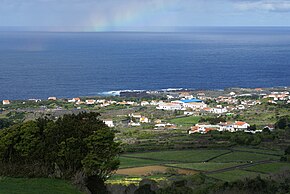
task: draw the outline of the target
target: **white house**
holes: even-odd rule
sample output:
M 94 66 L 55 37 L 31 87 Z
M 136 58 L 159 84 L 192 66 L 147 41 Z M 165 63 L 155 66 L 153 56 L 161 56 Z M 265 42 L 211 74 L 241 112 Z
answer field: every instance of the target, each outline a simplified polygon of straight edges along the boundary
M 86 102 L 87 105 L 92 105 L 96 103 L 96 100 L 92 99 L 87 99 Z
M 222 122 L 218 124 L 220 128 L 219 127 L 219 131 L 224 131 L 235 132 L 235 127 L 234 129 L 233 123 L 229 122 L 225 122 L 225 123 Z
M 150 122 L 148 118 L 143 116 L 139 119 L 140 123 L 149 123 Z
M 79 98 L 73 98 L 70 100 L 68 100 L 68 102 L 77 103 L 75 102 L 80 102 L 82 100 Z
M 250 125 L 248 123 L 240 121 L 235 121 L 235 123 L 233 125 L 234 129 L 236 130 L 234 131 L 244 131 L 248 129 L 249 126 L 250 128 Z
M 51 100 L 56 101 L 58 99 L 55 97 L 48 97 L 48 100 Z
M 2 103 L 4 105 L 9 105 L 10 103 L 10 101 L 8 100 L 3 100 Z
M 163 110 L 172 110 L 170 111 L 178 110 L 184 110 L 183 106 L 181 104 L 173 103 L 161 103 L 163 104 L 159 104 L 158 108 L 157 106 L 156 109 Z
M 141 106 L 147 106 L 151 104 L 147 101 L 142 101 L 141 104 Z
M 202 109 L 208 107 L 206 106 L 208 105 L 203 102 L 192 102 L 188 103 L 184 103 L 183 106 L 186 108 L 195 109 L 193 110 L 198 109 Z
M 213 108 L 212 107 L 211 112 L 216 114 L 220 114 L 228 112 L 227 108 Z
M 105 120 L 102 121 L 109 127 L 114 127 L 114 125 L 113 120 L 109 119 Z

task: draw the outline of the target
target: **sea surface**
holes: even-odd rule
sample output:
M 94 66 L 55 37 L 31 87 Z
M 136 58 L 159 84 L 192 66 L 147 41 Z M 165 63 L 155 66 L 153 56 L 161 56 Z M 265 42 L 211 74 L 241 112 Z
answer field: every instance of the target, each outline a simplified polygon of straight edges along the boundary
M 0 32 L 0 99 L 15 99 L 46 98 L 50 96 L 64 97 L 91 96 L 110 91 L 127 90 L 152 90 L 168 88 L 213 89 L 221 89 L 229 87 L 259 87 L 290 86 L 290 28 L 199 28 L 184 32 L 109 32 L 83 33 L 43 32 Z

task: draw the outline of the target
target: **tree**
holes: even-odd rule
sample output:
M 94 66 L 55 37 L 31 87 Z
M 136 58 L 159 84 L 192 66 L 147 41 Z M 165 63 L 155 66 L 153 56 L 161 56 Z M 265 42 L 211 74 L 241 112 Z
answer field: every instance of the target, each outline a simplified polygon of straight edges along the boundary
M 289 130 L 290 126 L 290 117 L 288 116 L 282 116 L 284 117 L 280 117 L 277 122 L 276 121 L 275 127 L 279 129 L 286 129 L 288 128 Z
M 40 176 L 44 177 L 55 176 L 66 179 L 70 179 L 80 172 L 84 174 L 85 182 L 90 190 L 95 187 L 94 183 L 103 182 L 118 168 L 119 162 L 117 157 L 120 152 L 120 147 L 119 143 L 114 142 L 114 132 L 101 121 L 98 113 L 81 113 L 77 115 L 65 115 L 55 121 L 47 118 L 41 118 L 35 121 L 30 121 L 7 128 L 0 131 L 0 156 L 2 163 L 0 166 L 0 176 L 3 171 L 1 168 L 5 169 L 19 169 L 15 171 L 6 170 L 4 175 L 15 176 L 24 176 L 29 173 L 32 176 Z M 8 166 L 13 166 L 13 168 L 5 168 Z

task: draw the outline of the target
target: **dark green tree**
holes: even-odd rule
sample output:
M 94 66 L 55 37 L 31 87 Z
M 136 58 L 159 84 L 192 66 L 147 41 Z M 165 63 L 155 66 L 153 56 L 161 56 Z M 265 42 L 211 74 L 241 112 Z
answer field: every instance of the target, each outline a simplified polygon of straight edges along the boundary
M 0 175 L 17 176 L 41 176 L 45 177 L 54 176 L 66 179 L 70 179 L 80 172 L 84 173 L 84 178 L 89 189 L 94 187 L 94 182 L 104 182 L 118 167 L 119 163 L 118 156 L 120 152 L 120 144 L 114 141 L 114 132 L 101 121 L 98 113 L 81 113 L 77 115 L 65 115 L 55 121 L 47 118 L 41 118 L 35 121 L 30 121 L 7 128 L 0 131 L 0 157 L 2 162 L 0 166 Z

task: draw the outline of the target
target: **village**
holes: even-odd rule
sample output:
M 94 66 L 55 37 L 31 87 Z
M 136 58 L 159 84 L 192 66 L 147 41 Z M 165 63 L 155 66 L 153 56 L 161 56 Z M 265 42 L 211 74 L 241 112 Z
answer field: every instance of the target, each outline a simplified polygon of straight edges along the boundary
M 170 130 L 181 129 L 189 134 L 199 133 L 204 134 L 213 131 L 225 132 L 223 131 L 234 132 L 241 131 L 249 133 L 257 133 L 261 132 L 266 128 L 270 130 L 274 130 L 274 123 L 266 122 L 262 125 L 253 127 L 254 123 L 250 123 L 245 120 L 241 120 L 238 116 L 249 110 L 264 104 L 269 105 L 286 105 L 290 104 L 289 88 L 281 88 L 265 89 L 261 88 L 249 89 L 238 88 L 221 91 L 200 91 L 180 90 L 154 91 L 131 92 L 129 97 L 124 96 L 88 97 L 77 97 L 69 99 L 59 99 L 56 97 L 50 97 L 46 100 L 38 99 L 29 99 L 24 101 L 2 100 L 2 106 L 0 110 L 2 117 L 10 111 L 33 113 L 34 117 L 46 115 L 54 115 L 57 117 L 63 114 L 85 111 L 96 111 L 101 113 L 103 121 L 110 127 L 123 128 L 149 129 L 156 130 Z M 223 118 L 214 123 L 202 122 L 198 119 L 194 122 L 190 121 L 190 118 L 195 119 L 205 117 Z M 187 122 L 170 122 L 176 120 L 187 118 Z M 27 115 L 26 119 L 35 119 Z

